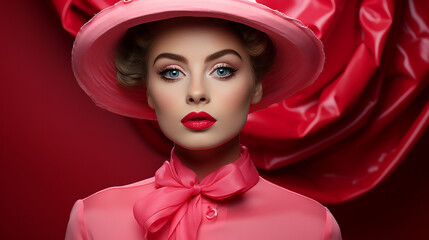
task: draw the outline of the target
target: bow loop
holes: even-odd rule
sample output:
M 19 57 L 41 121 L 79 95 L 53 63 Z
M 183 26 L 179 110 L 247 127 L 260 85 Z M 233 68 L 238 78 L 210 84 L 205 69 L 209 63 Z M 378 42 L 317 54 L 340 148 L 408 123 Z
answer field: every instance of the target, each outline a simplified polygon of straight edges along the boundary
M 133 211 L 135 218 L 144 231 L 147 238 L 151 238 L 151 233 L 157 233 L 166 226 L 170 225 L 167 239 L 186 240 L 192 240 L 197 238 L 198 229 L 201 223 L 202 213 L 202 195 L 208 198 L 216 200 L 224 199 L 246 191 L 252 187 L 258 182 L 259 178 L 258 172 L 251 161 L 246 148 L 242 145 L 241 150 L 241 157 L 236 161 L 221 168 L 205 177 L 199 184 L 196 174 L 191 170 L 185 167 L 176 156 L 173 148 L 171 155 L 170 162 L 165 162 L 155 175 L 155 184 L 157 189 L 141 199 L 135 202 Z
M 230 164 L 223 167 L 223 171 L 217 172 L 217 171 L 209 175 L 200 182 L 204 187 L 202 191 L 203 195 L 213 199 L 217 199 L 217 200 L 229 197 L 240 191 L 245 188 L 247 184 L 245 180 L 243 175 L 240 170 L 239 167 L 234 164 Z
M 180 160 L 176 159 L 178 160 L 169 162 L 167 161 L 156 171 L 155 176 L 155 181 L 156 187 L 174 187 L 178 188 L 187 187 L 191 187 L 198 181 L 197 177 L 195 173 L 189 169 L 181 169 L 181 167 L 178 168 L 171 165 L 175 162 Z

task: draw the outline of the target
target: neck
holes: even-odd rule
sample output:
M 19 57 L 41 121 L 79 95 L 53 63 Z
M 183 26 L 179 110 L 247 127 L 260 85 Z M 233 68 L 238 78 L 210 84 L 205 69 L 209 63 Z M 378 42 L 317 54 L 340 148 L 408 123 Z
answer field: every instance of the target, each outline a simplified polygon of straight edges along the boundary
M 195 172 L 197 176 L 199 181 L 207 175 L 223 166 L 233 162 L 237 160 L 240 156 L 240 149 L 239 134 L 236 137 L 221 145 L 214 148 L 199 150 L 192 150 L 184 148 L 176 144 L 174 151 L 176 155 L 181 161 L 184 165 Z

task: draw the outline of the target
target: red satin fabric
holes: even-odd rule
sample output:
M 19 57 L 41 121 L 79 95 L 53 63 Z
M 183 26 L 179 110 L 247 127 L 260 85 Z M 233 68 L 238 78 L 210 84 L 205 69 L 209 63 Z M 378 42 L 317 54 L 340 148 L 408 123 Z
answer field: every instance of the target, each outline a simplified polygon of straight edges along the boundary
M 278 184 L 326 203 L 340 202 L 354 198 L 370 190 L 394 170 L 417 140 L 429 123 L 429 56 L 429 15 L 425 14 L 429 6 L 427 1 L 411 0 L 407 1 L 379 0 L 348 1 L 342 0 L 307 0 L 303 1 L 261 0 L 263 4 L 297 18 L 312 29 L 325 45 L 326 59 L 325 69 L 315 84 L 298 94 L 265 110 L 251 114 L 242 134 L 242 143 L 248 146 L 255 164 L 263 171 L 265 177 Z M 61 16 L 63 27 L 72 34 L 76 34 L 81 25 L 95 13 L 117 0 L 52 0 Z M 134 121 L 144 137 L 150 139 L 155 148 L 166 154 L 171 144 L 161 133 L 154 122 Z

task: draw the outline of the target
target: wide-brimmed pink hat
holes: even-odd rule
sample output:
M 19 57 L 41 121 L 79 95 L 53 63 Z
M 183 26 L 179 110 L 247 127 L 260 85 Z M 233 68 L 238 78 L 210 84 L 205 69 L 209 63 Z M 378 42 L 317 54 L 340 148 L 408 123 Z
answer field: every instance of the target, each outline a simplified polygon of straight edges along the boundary
M 124 0 L 100 12 L 81 28 L 74 43 L 72 54 L 72 62 L 73 70 L 79 84 L 97 105 L 112 112 L 129 117 L 147 119 L 156 119 L 155 112 L 148 105 L 144 86 L 136 91 L 127 90 L 117 83 L 115 62 L 114 58 L 118 43 L 130 27 L 150 22 L 180 17 L 209 17 L 223 19 L 240 23 L 257 29 L 267 34 L 274 45 L 276 53 L 271 70 L 262 78 L 263 88 L 263 96 L 260 102 L 251 106 L 250 112 L 263 109 L 274 103 L 281 101 L 311 84 L 319 75 L 322 70 L 324 62 L 324 55 L 322 43 L 310 30 L 299 21 L 286 16 L 261 4 L 246 0 L 128 0 Z

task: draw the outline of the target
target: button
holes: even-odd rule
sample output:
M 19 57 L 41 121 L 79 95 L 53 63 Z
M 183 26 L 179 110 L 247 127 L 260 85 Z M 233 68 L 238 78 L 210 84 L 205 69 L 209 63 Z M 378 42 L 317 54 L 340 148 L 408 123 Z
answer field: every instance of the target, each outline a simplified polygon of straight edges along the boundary
M 212 220 L 216 218 L 218 214 L 217 209 L 213 208 L 209 206 L 207 211 L 206 213 L 206 217 L 208 220 Z

